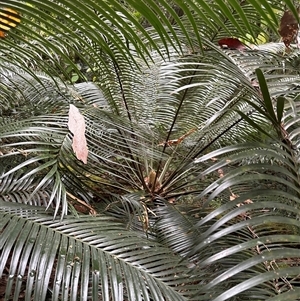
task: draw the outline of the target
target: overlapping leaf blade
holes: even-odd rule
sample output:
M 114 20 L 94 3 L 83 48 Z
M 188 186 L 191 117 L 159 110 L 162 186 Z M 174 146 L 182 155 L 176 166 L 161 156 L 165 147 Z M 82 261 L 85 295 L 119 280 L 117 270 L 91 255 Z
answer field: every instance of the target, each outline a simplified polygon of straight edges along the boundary
M 149 299 L 153 293 L 166 297 L 171 295 L 173 300 L 184 300 L 192 291 L 180 292 L 180 285 L 189 280 L 186 263 L 175 262 L 168 249 L 142 238 L 131 231 L 125 231 L 123 225 L 110 218 L 102 216 L 93 218 L 85 217 L 78 218 L 68 217 L 61 221 L 53 220 L 51 214 L 44 214 L 40 207 L 13 206 L 9 204 L 1 206 L 2 224 L 2 245 L 5 251 L 1 256 L 2 267 L 1 274 L 6 264 L 11 263 L 8 276 L 7 296 L 9 296 L 13 283 L 27 281 L 27 296 L 34 294 L 35 299 L 44 299 L 48 290 L 56 296 L 73 296 L 72 301 L 79 291 L 83 297 L 88 280 L 90 288 L 88 295 L 101 294 L 105 301 L 112 297 L 122 299 L 124 294 L 136 300 L 144 298 Z M 13 226 L 14 222 L 8 223 L 7 216 L 15 221 L 18 227 Z M 79 285 L 78 289 L 74 282 L 76 278 Z M 55 266 L 56 274 L 52 271 Z M 98 285 L 102 283 L 100 291 Z M 25 250 L 31 250 L 30 254 Z M 22 261 L 18 260 L 21 255 Z M 35 237 L 34 233 L 39 233 Z

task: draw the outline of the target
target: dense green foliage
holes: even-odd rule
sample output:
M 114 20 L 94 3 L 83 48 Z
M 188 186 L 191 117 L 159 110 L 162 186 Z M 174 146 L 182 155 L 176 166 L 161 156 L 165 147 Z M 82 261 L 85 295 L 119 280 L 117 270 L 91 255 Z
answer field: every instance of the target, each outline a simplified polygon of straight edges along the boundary
M 22 23 L 0 42 L 0 283 L 0 299 L 9 300 L 170 300 L 238 301 L 255 300 L 299 300 L 300 291 L 299 252 L 300 244 L 299 123 L 299 50 L 294 44 L 287 50 L 281 41 L 277 31 L 284 9 L 297 13 L 292 1 L 258 0 L 206 0 L 174 1 L 156 0 L 100 1 L 0 0 L 0 7 L 11 7 L 22 14 Z M 68 127 L 70 104 L 77 107 L 84 117 L 89 154 L 86 164 L 76 158 L 72 146 L 73 136 Z M 218 40 L 232 36 L 256 47 L 242 51 L 219 48 Z

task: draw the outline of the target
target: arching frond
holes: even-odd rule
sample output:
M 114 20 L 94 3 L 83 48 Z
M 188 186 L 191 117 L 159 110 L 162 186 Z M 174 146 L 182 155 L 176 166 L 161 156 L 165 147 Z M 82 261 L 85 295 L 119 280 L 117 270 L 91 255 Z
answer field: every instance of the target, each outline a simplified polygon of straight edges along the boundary
M 299 277 L 299 155 L 297 150 L 299 133 L 298 103 L 299 93 L 298 49 L 292 44 L 288 51 L 279 40 L 277 29 L 282 12 L 287 8 L 296 16 L 298 12 L 291 1 L 256 0 L 242 1 L 234 0 L 168 1 L 162 0 L 94 1 L 0 0 L 0 7 L 14 9 L 21 15 L 21 23 L 0 40 L 0 226 L 0 271 L 5 282 L 6 298 L 17 299 L 26 286 L 25 299 L 46 300 L 46 295 L 54 299 L 93 300 L 275 300 L 281 297 L 295 301 Z M 87 165 L 77 159 L 72 147 L 73 136 L 68 127 L 69 104 L 76 106 L 84 118 L 88 153 Z M 217 47 L 220 38 L 238 38 L 247 45 L 243 51 Z M 68 213 L 74 213 L 59 220 L 55 216 Z M 267 43 L 254 46 L 261 38 Z M 88 208 L 84 216 L 81 206 Z
M 176 300 L 185 300 L 195 294 L 198 280 L 188 275 L 187 263 L 182 261 L 167 249 L 156 243 L 147 240 L 133 232 L 125 230 L 123 225 L 108 217 L 69 217 L 61 221 L 53 220 L 52 214 L 44 214 L 42 208 L 8 204 L 1 203 L 1 244 L 2 248 L 0 269 L 7 283 L 6 296 L 18 296 L 23 286 L 26 282 L 26 298 L 34 297 L 43 300 L 49 294 L 53 299 L 70 297 L 74 301 L 79 295 L 81 300 L 96 299 L 108 300 L 112 299 L 117 300 L 148 300 L 152 299 L 159 300 L 169 299 Z M 182 285 L 187 285 L 189 281 L 191 286 L 188 290 L 182 290 Z M 11 267 L 4 271 L 6 265 Z M 51 272 L 55 268 L 55 272 Z

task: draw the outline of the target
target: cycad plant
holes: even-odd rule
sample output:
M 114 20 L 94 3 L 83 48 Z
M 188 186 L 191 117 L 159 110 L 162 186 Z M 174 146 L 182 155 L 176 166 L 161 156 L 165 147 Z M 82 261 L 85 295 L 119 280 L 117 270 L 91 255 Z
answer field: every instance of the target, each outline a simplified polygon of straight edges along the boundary
M 0 56 L 0 225 L 0 297 L 4 300 L 214 300 L 299 300 L 300 269 L 299 264 L 300 231 L 299 226 L 300 201 L 298 139 L 299 51 L 295 45 L 286 46 L 280 42 L 277 30 L 284 11 L 288 9 L 297 20 L 296 8 L 291 1 L 238 1 L 234 0 L 172 1 L 158 0 L 98 1 L 0 0 L 2 24 L 9 21 L 7 7 L 20 16 L 22 22 L 1 40 Z M 225 40 L 230 42 L 239 40 L 250 46 L 221 49 L 217 42 Z

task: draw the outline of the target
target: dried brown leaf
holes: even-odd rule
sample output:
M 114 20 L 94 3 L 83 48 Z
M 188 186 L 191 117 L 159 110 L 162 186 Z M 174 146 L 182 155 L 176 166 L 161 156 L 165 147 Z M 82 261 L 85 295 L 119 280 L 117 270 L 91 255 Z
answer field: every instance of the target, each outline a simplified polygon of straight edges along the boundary
M 247 48 L 239 39 L 235 38 L 228 37 L 226 38 L 220 39 L 218 42 L 219 46 L 224 49 L 238 50 L 242 51 L 247 49 Z
M 165 146 L 163 145 L 169 146 L 178 145 L 187 137 L 193 133 L 197 130 L 197 128 L 193 128 L 179 138 L 178 139 L 170 140 L 169 140 L 165 142 L 160 143 L 158 146 Z
M 285 11 L 282 17 L 280 22 L 279 33 L 286 47 L 289 47 L 290 45 L 297 36 L 298 35 L 299 25 L 292 11 L 288 10 L 286 11 Z M 298 11 L 299 13 L 299 8 Z
M 83 116 L 78 109 L 74 105 L 70 104 L 69 115 L 68 127 L 69 129 L 73 134 L 73 140 L 72 147 L 75 154 L 78 160 L 80 160 L 84 163 L 86 164 L 87 163 L 88 151 L 86 139 L 85 134 L 85 121 Z

